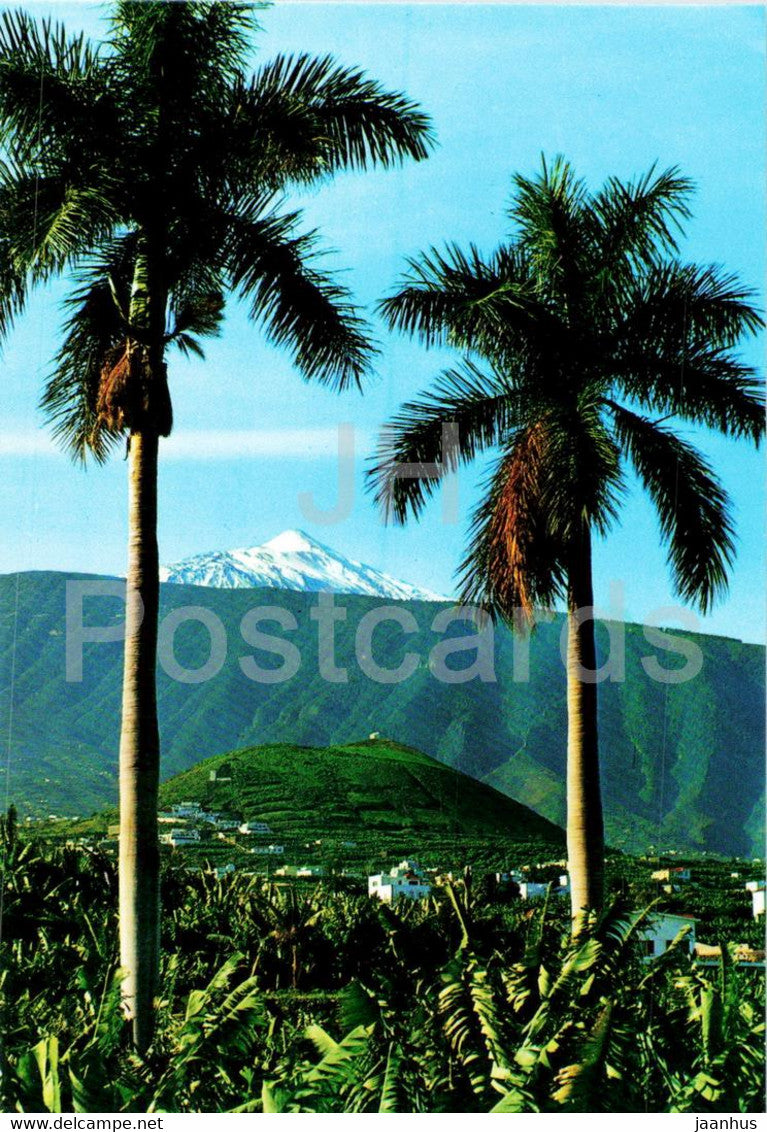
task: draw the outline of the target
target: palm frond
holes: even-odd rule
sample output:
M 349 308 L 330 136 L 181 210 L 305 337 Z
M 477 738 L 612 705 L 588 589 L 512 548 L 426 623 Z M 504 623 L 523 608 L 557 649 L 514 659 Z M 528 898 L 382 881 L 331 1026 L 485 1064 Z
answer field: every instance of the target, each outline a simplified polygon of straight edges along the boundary
M 670 357 L 650 343 L 643 354 L 636 354 L 617 366 L 615 376 L 621 390 L 651 411 L 666 416 L 672 416 L 717 430 L 726 436 L 749 439 L 758 445 L 765 432 L 765 410 L 764 387 L 753 368 L 739 361 L 728 350 L 712 348 L 705 344 L 694 350 L 680 350 L 678 358 Z
M 115 242 L 80 272 L 80 285 L 67 301 L 69 316 L 65 325 L 65 336 L 41 400 L 41 407 L 53 426 L 54 437 L 77 459 L 84 462 L 90 453 L 98 463 L 103 463 L 120 439 L 121 431 L 106 424 L 99 411 L 102 374 L 106 360 L 121 350 L 126 336 L 125 312 L 128 308 L 133 259 L 137 240 L 130 234 Z
M 82 35 L 69 37 L 61 26 L 45 21 L 37 24 L 22 13 L 6 14 L 0 25 L 0 127 L 4 140 L 5 160 L 41 185 L 59 183 L 62 192 L 100 192 L 112 181 L 120 156 L 120 121 L 119 100 L 112 85 L 112 60 L 100 54 L 99 47 L 92 47 Z M 32 207 L 29 216 L 37 216 L 41 209 Z
M 669 560 L 677 592 L 684 599 L 698 604 L 703 612 L 708 612 L 715 598 L 727 588 L 727 573 L 734 556 L 734 541 L 729 499 L 721 484 L 699 452 L 667 428 L 623 407 L 612 403 L 611 407 L 617 439 L 627 453 L 658 511 L 663 539 L 669 545 Z
M 480 452 L 501 443 L 510 430 L 516 426 L 523 404 L 523 397 L 495 373 L 489 375 L 481 371 L 468 359 L 459 366 L 444 372 L 433 389 L 422 400 L 406 403 L 383 430 L 375 461 L 368 471 L 369 483 L 386 517 L 404 524 L 409 512 L 416 516 L 437 487 L 442 477 L 462 463 L 468 463 Z
M 137 394 L 127 387 L 132 376 L 130 341 L 136 338 L 136 328 L 130 325 L 129 316 L 139 234 L 129 233 L 106 244 L 99 255 L 87 259 L 78 273 L 79 285 L 66 303 L 69 316 L 64 329 L 64 338 L 40 405 L 54 426 L 54 435 L 77 460 L 84 461 L 90 453 L 98 463 L 104 462 L 121 437 L 125 424 L 125 408 Z M 203 354 L 198 339 L 216 334 L 224 311 L 221 290 L 205 290 L 216 285 L 216 277 L 204 271 L 186 275 L 171 298 L 172 328 L 165 341 L 175 344 L 183 353 Z M 170 430 L 170 406 L 163 380 L 158 379 L 157 402 L 162 436 Z
M 95 92 L 105 96 L 104 70 L 98 47 L 92 46 L 83 35 L 68 36 L 62 25 L 45 20 L 38 23 L 21 10 L 14 12 L 4 12 L 0 18 L 0 118 L 17 153 L 25 155 L 41 154 L 47 144 L 60 145 L 62 129 L 71 135 L 79 130 L 89 134 L 88 109 L 92 112 Z
M 119 218 L 107 184 L 103 181 L 81 186 L 71 184 L 58 176 L 45 177 L 27 173 L 5 161 L 0 169 L 0 219 L 20 271 L 29 272 L 33 282 L 44 280 L 60 272 L 110 236 Z
M 456 245 L 450 245 L 443 251 L 434 248 L 417 259 L 411 259 L 399 290 L 381 301 L 379 310 L 390 327 L 420 337 L 425 345 L 448 344 L 464 349 L 479 350 L 484 356 L 507 355 L 515 349 L 517 354 L 536 349 L 542 353 L 561 336 L 562 326 L 555 314 L 541 299 L 531 265 L 525 253 L 512 245 L 502 247 L 486 262 L 473 244 L 466 253 Z
M 185 286 L 177 288 L 171 298 L 173 325 L 167 336 L 167 340 L 174 343 L 186 356 L 191 353 L 204 359 L 204 353 L 198 338 L 218 337 L 221 332 L 225 303 L 224 295 L 218 280 L 206 277 L 195 280 L 198 286 L 197 290 L 190 286 L 191 280 L 185 280 Z
M 112 48 L 139 77 L 143 74 L 156 75 L 164 67 L 176 72 L 181 81 L 199 86 L 223 88 L 237 78 L 245 64 L 250 50 L 250 36 L 258 26 L 255 14 L 264 4 L 236 2 L 223 4 L 194 0 L 169 4 L 162 0 L 117 0 L 112 13 Z M 183 63 L 186 76 L 177 69 Z
M 598 225 L 593 236 L 599 249 L 601 270 L 607 280 L 622 272 L 621 265 L 625 264 L 629 270 L 653 265 L 662 254 L 677 252 L 676 236 L 683 233 L 683 221 L 691 217 L 688 201 L 694 184 L 674 167 L 657 174 L 653 165 L 646 174 L 626 183 L 615 177 L 609 177 L 602 190 L 594 195 L 591 202 L 591 210 Z
M 469 548 L 459 570 L 460 600 L 467 604 L 478 604 L 513 624 L 534 622 L 534 605 L 549 605 L 563 592 L 565 573 L 564 549 L 552 520 L 548 503 L 554 469 L 549 463 L 549 436 L 545 423 L 540 421 L 519 430 L 496 465 L 473 517 L 468 540 Z
M 586 387 L 581 391 L 576 405 L 568 403 L 567 389 L 563 390 L 562 400 L 548 433 L 548 461 L 552 471 L 546 503 L 556 520 L 557 530 L 564 543 L 580 538 L 583 520 L 601 536 L 606 535 L 618 517 L 620 503 L 626 489 L 619 448 L 604 423 L 600 383 L 596 381 L 595 388 Z
M 11 241 L 6 237 L 0 235 L 0 344 L 11 327 L 15 319 L 23 310 L 26 297 L 25 281 L 23 275 L 19 270 L 12 250 Z
M 712 349 L 731 348 L 746 334 L 752 334 L 765 326 L 762 317 L 753 304 L 754 292 L 740 283 L 736 276 L 725 273 L 714 265 L 683 264 L 673 261 L 654 265 L 635 277 L 625 291 L 620 307 L 621 320 L 618 333 L 627 350 L 640 349 L 648 342 L 656 342 L 669 349 L 701 349 L 705 343 Z
M 387 91 L 377 82 L 366 77 L 362 71 L 341 66 L 329 56 L 316 58 L 303 54 L 296 56 L 278 56 L 258 71 L 237 109 L 256 127 L 256 139 L 270 142 L 279 167 L 280 156 L 287 163 L 286 170 L 303 179 L 311 179 L 347 168 L 365 169 L 373 165 L 389 167 L 408 158 L 423 160 L 434 144 L 430 120 L 411 100 L 401 93 Z
M 250 302 L 250 316 L 264 323 L 269 341 L 290 349 L 295 364 L 306 379 L 314 379 L 339 389 L 359 385 L 368 372 L 375 349 L 368 338 L 366 325 L 353 306 L 348 291 L 317 266 L 317 233 L 295 234 L 300 217 L 298 213 L 279 215 L 269 213 L 258 219 L 248 219 L 239 214 L 228 217 L 228 241 L 225 253 L 226 268 L 232 287 Z

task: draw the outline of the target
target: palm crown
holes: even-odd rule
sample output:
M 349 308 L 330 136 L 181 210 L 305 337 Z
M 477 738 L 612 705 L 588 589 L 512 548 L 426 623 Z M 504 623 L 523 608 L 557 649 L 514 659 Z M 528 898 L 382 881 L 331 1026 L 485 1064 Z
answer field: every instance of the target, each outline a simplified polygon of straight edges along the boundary
M 67 333 L 43 401 L 61 437 L 77 453 L 103 459 L 121 432 L 151 418 L 162 436 L 171 429 L 170 405 L 164 371 L 155 358 L 153 382 L 143 379 L 136 348 L 150 338 L 199 352 L 199 338 L 217 332 L 227 291 L 244 299 L 273 342 L 287 346 L 303 376 L 342 386 L 360 382 L 375 353 L 347 292 L 316 262 L 316 233 L 301 230 L 301 214 L 284 209 L 282 194 L 291 185 L 309 185 L 338 171 L 426 156 L 430 145 L 429 121 L 403 95 L 388 92 L 359 72 L 338 66 L 331 58 L 279 57 L 249 76 L 245 71 L 256 6 L 247 4 L 122 2 L 115 4 L 111 38 L 102 50 L 47 23 L 39 27 L 22 13 L 4 16 L 0 30 L 0 121 L 6 143 L 0 188 L 0 214 L 5 237 L 0 258 L 10 281 L 27 274 L 34 281 L 74 268 L 81 278 L 70 303 Z M 6 320 L 20 304 L 6 299 Z
M 378 501 L 397 522 L 419 512 L 444 471 L 493 447 L 501 450 L 474 518 L 462 575 L 463 599 L 479 602 L 506 618 L 563 595 L 582 525 L 604 534 L 616 517 L 629 463 L 655 503 L 678 594 L 707 608 L 724 585 L 734 546 L 727 494 L 701 454 L 666 423 L 670 417 L 759 441 L 764 428 L 764 407 L 754 373 L 732 350 L 742 335 L 762 325 L 749 292 L 718 268 L 679 262 L 676 238 L 688 213 L 691 184 L 673 169 L 625 183 L 612 177 L 598 193 L 590 194 L 561 158 L 534 178 L 514 177 L 516 194 L 508 212 L 516 233 L 489 258 L 453 246 L 412 259 L 401 289 L 380 304 L 389 325 L 419 336 L 427 345 L 445 343 L 464 351 L 462 364 L 443 373 L 430 393 L 404 406 L 386 429 L 372 475 Z M 456 441 L 442 451 L 443 423 L 454 422 Z M 396 473 L 403 464 L 423 465 L 416 479 Z

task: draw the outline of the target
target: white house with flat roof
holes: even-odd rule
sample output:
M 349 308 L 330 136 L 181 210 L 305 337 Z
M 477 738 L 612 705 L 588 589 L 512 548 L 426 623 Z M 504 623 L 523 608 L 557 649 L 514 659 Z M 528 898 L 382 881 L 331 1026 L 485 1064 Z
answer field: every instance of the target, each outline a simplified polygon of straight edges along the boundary
M 660 956 L 665 952 L 683 929 L 689 929 L 681 946 L 685 948 L 689 954 L 693 954 L 695 947 L 695 935 L 696 919 L 690 915 L 661 912 L 655 912 L 649 917 L 647 923 L 639 930 L 639 936 L 643 941 L 645 958 L 649 960 Z
M 532 882 L 528 881 L 524 881 L 519 884 L 519 895 L 521 899 L 526 900 L 545 896 L 549 886 L 545 883 Z
M 270 834 L 272 831 L 268 823 L 260 821 L 247 821 L 239 825 L 239 832 L 244 835 L 253 835 L 257 834 L 266 835 Z
M 520 898 L 525 900 L 545 896 L 550 886 L 546 883 L 526 881 L 517 881 L 519 889 L 519 894 Z M 553 896 L 564 896 L 569 894 L 570 888 L 569 875 L 561 873 L 556 884 L 552 883 L 551 888 Z
M 411 899 L 425 899 L 431 894 L 431 884 L 426 878 L 423 870 L 417 862 L 412 860 L 405 860 L 390 870 L 389 874 L 379 874 L 368 876 L 368 895 L 376 897 L 386 903 L 395 904 L 400 898 Z
M 200 818 L 203 812 L 201 805 L 196 802 L 187 801 L 181 803 L 172 805 L 171 810 L 177 817 L 192 818 Z
M 183 828 L 175 828 L 167 835 L 163 835 L 160 840 L 175 848 L 200 842 L 200 834 L 197 829 Z

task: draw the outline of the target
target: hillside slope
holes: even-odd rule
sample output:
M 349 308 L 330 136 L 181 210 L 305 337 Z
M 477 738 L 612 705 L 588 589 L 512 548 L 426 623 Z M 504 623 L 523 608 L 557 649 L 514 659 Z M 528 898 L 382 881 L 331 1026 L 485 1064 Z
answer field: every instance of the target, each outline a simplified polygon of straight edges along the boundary
M 171 646 L 166 636 L 162 649 L 165 664 L 201 670 L 191 683 L 173 679 L 160 667 L 158 689 L 165 778 L 213 754 L 254 744 L 289 742 L 313 747 L 341 744 L 374 731 L 420 750 L 508 794 L 561 826 L 564 819 L 565 683 L 560 651 L 562 620 L 541 624 L 529 642 L 529 678 L 521 658 L 526 646 L 501 627 L 495 630 L 494 669 L 464 683 L 437 680 L 434 648 L 446 637 L 464 637 L 472 627 L 455 621 L 445 635 L 432 630 L 433 617 L 446 607 L 423 602 L 387 603 L 401 613 L 412 614 L 417 630 L 406 634 L 400 625 L 386 620 L 374 631 L 372 644 L 356 641 L 363 617 L 381 606 L 376 598 L 337 596 L 333 669 L 327 630 L 320 646 L 316 595 L 273 590 L 228 590 L 163 585 L 162 615 L 194 605 L 219 622 L 227 644 L 210 679 L 198 679 L 211 654 L 210 630 L 194 619 L 180 623 Z M 666 646 L 679 639 L 702 650 L 701 672 L 685 684 L 658 683 L 648 676 L 642 661 L 654 657 L 662 668 L 678 666 L 681 658 L 648 642 L 640 625 L 625 625 L 625 678 L 600 684 L 600 720 L 604 794 L 608 837 L 617 848 L 644 849 L 649 843 L 738 854 L 763 854 L 764 738 L 764 649 L 725 638 L 666 633 Z M 11 673 L 14 677 L 9 797 L 26 811 L 86 814 L 115 798 L 121 676 L 121 642 L 85 644 L 81 680 L 66 680 L 65 614 L 68 574 L 24 574 L 17 577 L 0 576 L 0 727 L 8 735 Z M 279 681 L 283 658 L 247 643 L 241 634 L 242 619 L 258 606 L 294 620 L 289 630 L 262 621 L 261 629 L 298 649 L 296 674 L 280 682 L 256 682 L 242 669 L 254 660 Z M 90 597 L 83 604 L 90 626 L 119 625 L 124 610 L 118 597 Z M 377 682 L 365 673 L 372 659 L 392 670 L 407 659 L 412 653 L 416 669 L 403 682 Z M 464 668 L 476 661 L 476 649 L 463 650 L 447 661 L 447 668 Z M 606 650 L 605 627 L 597 626 L 600 654 Z
M 365 832 L 403 832 L 478 836 L 503 834 L 513 841 L 543 840 L 554 844 L 563 842 L 562 831 L 521 804 L 411 748 L 383 739 L 322 748 L 275 744 L 243 749 L 205 760 L 161 785 L 161 805 L 167 806 L 189 800 L 198 801 L 212 809 L 241 812 L 246 819 L 266 821 L 280 838 L 304 834 L 364 838 Z M 226 775 L 226 781 L 211 780 L 212 771 Z

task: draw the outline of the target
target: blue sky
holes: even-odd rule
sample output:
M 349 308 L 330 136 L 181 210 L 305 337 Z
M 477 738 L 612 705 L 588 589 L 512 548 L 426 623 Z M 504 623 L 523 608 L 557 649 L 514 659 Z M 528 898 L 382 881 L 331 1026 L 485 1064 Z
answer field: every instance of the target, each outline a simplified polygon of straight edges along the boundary
M 722 263 L 754 288 L 764 279 L 764 7 L 329 4 L 282 3 L 263 13 L 255 62 L 281 51 L 329 52 L 416 99 L 433 118 L 440 147 L 427 162 L 394 171 L 340 177 L 303 200 L 309 226 L 318 226 L 344 279 L 367 310 L 394 285 L 409 254 L 450 239 L 489 251 L 507 234 L 505 211 L 513 172 L 534 173 L 543 155 L 563 153 L 593 188 L 611 174 L 629 178 L 657 161 L 661 167 L 676 165 L 698 185 L 682 255 L 695 261 Z M 425 387 L 453 357 L 376 329 L 381 351 L 376 375 L 363 394 L 336 395 L 300 381 L 287 356 L 269 348 L 241 309 L 231 307 L 223 338 L 208 345 L 206 363 L 171 360 L 177 434 L 165 447 L 161 476 L 160 556 L 167 563 L 196 552 L 261 543 L 288 527 L 300 527 L 342 552 L 440 592 L 450 593 L 483 466 L 460 476 L 460 521 L 446 525 L 437 499 L 420 522 L 403 529 L 384 528 L 363 488 L 363 469 L 381 423 L 406 399 Z M 35 299 L 3 350 L 3 427 L 0 439 L 0 570 L 59 569 L 120 573 L 125 559 L 125 464 L 118 455 L 106 468 L 75 469 L 51 444 L 36 406 L 56 343 L 61 284 Z M 699 626 L 704 630 L 757 641 L 764 639 L 764 453 L 686 427 L 711 459 L 733 497 L 739 540 L 730 593 Z M 674 603 L 655 518 L 648 502 L 634 489 L 624 507 L 621 525 L 595 550 L 596 601 L 606 604 L 611 581 L 623 587 L 625 617 L 639 621 Z M 337 495 L 336 428 L 352 422 L 356 434 L 355 496 L 350 515 L 332 526 L 311 520 L 299 503 L 300 492 L 313 491 L 317 507 L 332 507 Z M 98 35 L 102 8 L 85 4 L 29 5 L 29 9 Z M 763 342 L 750 342 L 743 352 L 753 364 L 761 364 Z

